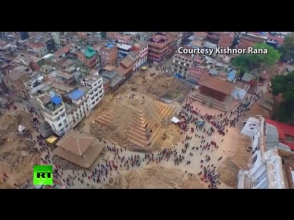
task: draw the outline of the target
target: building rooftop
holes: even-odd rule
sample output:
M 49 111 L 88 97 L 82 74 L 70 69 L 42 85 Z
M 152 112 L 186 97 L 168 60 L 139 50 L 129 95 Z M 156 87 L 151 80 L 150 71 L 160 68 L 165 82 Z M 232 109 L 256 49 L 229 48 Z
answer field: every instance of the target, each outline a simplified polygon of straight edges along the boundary
M 59 70 L 55 70 L 50 73 L 48 75 L 54 78 L 58 78 L 61 77 L 68 80 L 74 77 L 72 76 L 74 75 L 64 72 L 63 72 Z
M 133 63 L 134 65 L 134 61 L 135 60 L 131 59 L 132 58 L 128 56 L 124 58 L 120 63 L 122 65 L 126 68 L 130 67 Z
M 149 37 L 148 44 L 152 46 L 160 47 L 161 48 L 165 46 L 171 42 L 173 40 L 172 36 L 173 35 L 169 33 L 157 32 L 155 33 L 151 33 Z
M 71 130 L 59 140 L 56 144 L 58 147 L 54 150 L 54 154 L 62 158 L 79 166 L 86 168 L 90 168 L 98 156 L 103 152 L 104 146 L 101 142 L 89 134 L 85 133 L 81 133 Z
M 66 46 L 59 49 L 59 50 L 54 53 L 54 55 L 57 59 L 58 58 L 63 55 L 69 52 L 70 50 L 70 48 Z
M 114 71 L 104 71 L 101 75 L 106 78 L 111 79 L 115 77 L 118 73 Z
M 265 119 L 266 123 L 275 127 L 276 127 L 278 134 L 278 135 L 280 142 L 290 147 L 292 151 L 293 149 L 294 151 L 294 126 L 290 125 L 280 122 L 275 121 L 270 119 Z
M 231 95 L 231 94 L 235 87 L 234 85 L 226 81 L 220 80 L 214 77 L 209 76 L 202 78 L 198 83 L 199 85 L 204 86 L 208 88 L 212 89 L 216 91 L 218 91 L 227 95 Z
M 17 66 L 12 69 L 10 70 L 9 71 L 8 77 L 14 81 L 22 80 L 23 78 L 28 77 L 30 76 L 32 72 L 30 71 L 28 67 L 22 66 Z
M 110 80 L 110 84 L 109 85 L 110 87 L 114 87 L 123 80 L 123 77 L 122 77 L 118 75 L 115 76 L 115 77 Z
M 71 98 L 73 100 L 77 100 L 81 98 L 85 93 L 85 92 L 84 90 L 79 88 L 79 89 L 74 90 L 70 93 L 69 94 L 69 98 Z
M 97 52 L 91 47 L 86 47 L 88 48 L 84 51 L 84 55 L 88 58 L 92 58 L 95 54 L 96 55 Z
M 103 68 L 103 69 L 107 71 L 112 71 L 117 67 L 108 65 Z
M 132 46 L 125 44 L 117 44 L 117 48 L 120 49 L 125 50 L 129 50 L 133 47 Z

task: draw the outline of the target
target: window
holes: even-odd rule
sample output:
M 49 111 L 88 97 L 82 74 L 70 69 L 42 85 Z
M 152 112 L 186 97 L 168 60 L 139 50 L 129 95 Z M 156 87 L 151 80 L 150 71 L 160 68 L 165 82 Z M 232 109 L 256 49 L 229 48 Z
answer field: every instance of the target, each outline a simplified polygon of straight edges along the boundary
M 65 113 L 64 112 L 61 116 L 61 117 L 65 117 Z
M 59 117 L 55 120 L 59 121 L 60 119 L 60 117 Z
M 62 123 L 59 123 L 58 126 L 61 127 L 62 125 Z
M 257 155 L 255 155 L 252 160 L 252 164 L 254 164 L 257 160 Z
M 65 125 L 67 122 L 66 118 L 63 122 Z
M 70 126 L 67 124 L 66 123 L 65 128 L 68 128 Z

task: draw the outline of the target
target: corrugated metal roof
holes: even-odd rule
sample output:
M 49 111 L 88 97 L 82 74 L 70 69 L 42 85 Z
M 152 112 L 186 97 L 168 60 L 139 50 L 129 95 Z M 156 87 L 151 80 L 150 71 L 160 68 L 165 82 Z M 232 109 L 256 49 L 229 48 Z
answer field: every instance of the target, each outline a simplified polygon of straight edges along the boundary
M 254 77 L 249 73 L 245 73 L 242 78 L 242 81 L 248 82 Z
M 215 69 L 212 69 L 208 72 L 212 75 L 217 75 L 218 73 L 219 72 Z
M 204 47 L 208 48 L 213 49 L 217 47 L 217 45 L 209 42 L 207 41 L 204 42 Z
M 276 148 L 274 147 L 279 147 L 279 136 L 277 128 L 271 125 L 266 123 L 266 144 L 267 150 L 270 150 Z

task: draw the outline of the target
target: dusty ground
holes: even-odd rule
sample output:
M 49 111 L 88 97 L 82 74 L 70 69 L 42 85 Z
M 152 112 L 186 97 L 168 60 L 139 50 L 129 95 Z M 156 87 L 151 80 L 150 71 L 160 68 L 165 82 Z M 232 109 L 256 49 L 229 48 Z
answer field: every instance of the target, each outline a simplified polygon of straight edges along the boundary
M 164 161 L 159 164 L 150 165 L 145 164 L 135 170 L 131 171 L 121 170 L 119 175 L 115 174 L 111 177 L 110 182 L 102 186 L 91 183 L 89 188 L 207 188 L 207 184 L 201 181 L 197 175 L 201 170 L 200 165 L 200 161 L 205 156 L 196 154 L 191 161 L 191 165 L 187 166 L 185 163 L 175 167 L 173 161 Z M 220 175 L 220 179 L 223 183 L 218 188 L 235 188 L 237 183 L 237 175 L 239 170 L 248 167 L 251 161 L 251 157 L 250 153 L 246 151 L 246 147 L 250 145 L 250 141 L 247 137 L 240 135 L 240 129 L 239 128 L 230 128 L 225 138 L 217 134 L 208 138 L 219 143 L 220 148 L 209 154 L 211 157 L 211 162 L 217 166 L 217 170 Z M 135 85 L 140 82 L 144 85 L 142 74 L 137 74 L 132 79 L 132 81 L 122 86 L 114 95 L 107 95 L 98 107 L 82 125 L 80 129 L 89 130 L 89 125 L 98 116 L 103 112 L 107 111 L 109 107 L 112 103 L 116 102 L 115 97 L 128 93 L 130 91 L 142 92 L 156 99 L 163 95 L 164 92 L 157 91 L 157 95 L 148 91 L 148 82 L 145 82 L 145 86 L 137 87 Z M 170 124 L 164 131 L 166 134 L 166 140 L 158 139 L 156 144 L 164 148 L 170 148 L 179 150 L 183 148 L 182 142 L 184 135 L 179 135 L 179 130 L 176 125 Z M 212 115 L 222 113 L 215 109 L 205 106 L 195 101 L 192 105 L 200 109 L 203 114 L 208 113 Z M 200 145 L 200 140 L 193 135 L 191 143 L 195 146 Z M 145 78 L 152 83 L 156 76 L 147 76 Z M 188 177 L 185 173 L 185 169 L 190 173 L 194 173 L 193 177 Z M 137 153 L 127 151 L 124 155 L 129 156 Z M 107 152 L 107 157 L 111 160 L 113 156 Z M 116 143 L 108 139 L 107 134 L 104 137 L 115 145 Z M 82 187 L 78 182 L 75 188 Z M 220 157 L 224 158 L 220 161 L 216 160 Z M 102 159 L 95 161 L 96 161 L 102 162 Z M 224 139 L 223 143 L 220 139 Z
M 118 109 L 118 97 L 127 97 L 131 93 L 143 94 L 147 97 L 149 97 L 154 100 L 159 100 L 163 96 L 170 99 L 175 100 L 174 103 L 169 104 L 174 106 L 178 100 L 182 99 L 190 91 L 190 87 L 184 84 L 172 77 L 162 74 L 164 73 L 153 68 L 151 68 L 144 72 L 136 72 L 133 77 L 122 85 L 117 91 L 112 94 L 107 94 L 96 109 L 75 129 L 80 129 L 86 132 L 92 132 L 100 135 L 95 136 L 100 138 L 102 136 L 113 143 L 125 146 L 128 144 L 125 140 L 123 132 L 118 133 L 111 126 L 107 126 L 100 127 L 93 123 L 95 119 L 107 111 L 111 111 L 111 109 Z M 153 147 L 162 146 L 170 146 L 177 142 L 181 139 L 176 131 L 176 126 L 170 125 L 168 127 L 160 131 L 161 137 L 165 132 L 167 137 L 164 141 L 159 139 Z M 125 113 L 123 119 L 121 116 L 120 120 L 125 120 L 120 124 L 124 124 L 128 121 L 130 121 L 130 117 L 126 117 Z M 151 77 L 150 73 L 156 73 Z M 139 108 L 140 103 L 137 103 Z
M 171 99 L 175 101 L 179 101 L 184 97 L 187 95 L 191 88 L 178 80 L 174 77 L 170 76 L 168 76 L 162 73 L 158 73 L 153 76 L 150 76 L 150 74 L 151 73 L 155 73 L 157 71 L 151 70 L 150 70 L 150 73 L 143 73 L 139 73 L 135 74 L 129 82 L 128 84 L 132 89 L 142 93 L 148 94 L 152 95 L 157 98 L 164 97 Z
M 125 176 L 119 176 L 115 178 L 111 178 L 110 183 L 103 186 L 106 188 L 129 189 L 179 189 L 183 188 L 184 189 L 203 188 L 203 184 L 198 180 L 196 178 L 190 177 L 179 170 L 149 165 L 143 168 L 128 172 Z
M 14 184 L 23 185 L 27 181 L 32 179 L 32 169 L 33 165 L 38 164 L 40 159 L 40 154 L 34 149 L 31 147 L 35 144 L 31 140 L 20 136 L 15 133 L 17 133 L 18 125 L 22 125 L 32 131 L 32 126 L 31 119 L 29 114 L 23 111 L 17 111 L 12 114 L 5 114 L 0 117 L 0 158 L 0 173 L 1 177 L 0 182 L 0 188 L 15 188 Z M 3 172 L 9 176 L 7 182 L 4 182 L 2 178 Z

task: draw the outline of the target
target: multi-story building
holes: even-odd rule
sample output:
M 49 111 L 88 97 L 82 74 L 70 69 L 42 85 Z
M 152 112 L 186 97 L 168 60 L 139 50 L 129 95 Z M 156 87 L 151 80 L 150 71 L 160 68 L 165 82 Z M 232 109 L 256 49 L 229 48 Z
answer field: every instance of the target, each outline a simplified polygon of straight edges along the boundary
M 255 44 L 262 43 L 266 42 L 267 36 L 260 35 L 252 33 L 247 33 L 247 32 L 245 33 L 241 33 L 239 37 L 239 41 L 237 47 L 237 48 L 242 49 L 248 49 L 248 47 L 252 47 Z
M 219 40 L 220 40 L 221 36 L 223 33 L 224 32 L 208 32 L 205 40 L 213 44 L 218 44 Z
M 192 65 L 189 70 L 186 77 L 186 80 L 191 83 L 194 84 L 202 78 L 209 75 L 209 71 L 208 70 L 205 66 L 197 65 L 197 66 L 193 64 Z
M 134 51 L 133 50 L 127 57 L 123 59 L 115 70 L 118 74 L 119 75 L 125 79 L 123 80 L 126 80 L 130 78 L 135 70 L 137 70 L 139 66 L 138 59 L 139 61 L 139 53 Z
M 27 51 L 30 53 L 36 55 L 34 56 L 42 57 L 49 53 L 48 52 L 47 48 L 44 42 L 42 41 L 40 41 L 32 39 L 33 40 L 28 41 L 27 44 Z
M 280 141 L 286 136 L 294 136 L 294 126 L 284 125 L 282 128 L 278 125 L 274 126 L 271 121 L 258 116 L 259 117 L 251 117 L 246 121 L 241 133 L 251 138 L 252 142 L 251 146 L 248 146 L 248 150 L 252 151 L 252 164 L 248 170 L 240 170 L 238 176 L 238 183 L 237 188 L 242 189 L 246 188 L 251 189 L 279 189 L 294 188 L 293 182 L 294 178 L 293 176 L 294 160 L 294 153 L 290 151 L 294 149 L 294 145 L 285 141 Z M 285 126 L 290 129 L 284 130 Z
M 188 72 L 192 64 L 194 55 L 188 54 L 175 54 L 173 57 L 173 61 L 171 69 L 171 71 L 173 74 L 177 74 L 178 77 L 185 79 Z
M 8 88 L 12 89 L 12 90 L 20 96 L 24 98 L 28 98 L 29 97 L 28 92 L 29 92 L 26 88 L 24 82 L 28 80 L 34 73 L 34 72 L 27 67 L 26 66 L 18 65 L 14 65 L 16 66 L 12 66 L 5 71 L 5 82 Z
M 28 32 L 19 32 L 19 36 L 21 41 L 23 41 L 31 37 L 29 36 Z
M 132 46 L 125 44 L 117 44 L 117 47 L 118 59 L 122 60 L 123 59 L 132 51 L 131 48 L 132 50 Z
M 78 55 L 78 60 L 80 60 L 84 65 L 90 69 L 97 69 L 97 66 L 100 66 L 99 55 L 92 47 L 87 47 L 83 52 L 77 53 Z
M 115 66 L 117 62 L 117 46 L 113 43 L 108 43 L 104 45 L 104 46 L 100 48 L 100 58 L 101 68 L 103 68 L 108 65 Z
M 148 44 L 143 42 L 139 42 L 135 44 L 134 45 L 132 49 L 135 51 L 139 52 L 139 58 L 137 62 L 138 63 L 136 67 L 136 68 L 140 68 L 139 67 L 144 65 L 145 63 L 146 65 L 148 53 Z
M 58 32 L 51 32 L 51 34 L 54 40 L 57 45 L 61 45 L 61 43 L 60 34 L 62 33 Z
M 70 48 L 66 46 L 63 47 L 59 49 L 59 50 L 54 53 L 54 56 L 57 61 L 58 61 L 62 59 L 67 57 L 68 55 L 69 57 L 70 52 Z
M 173 53 L 173 50 L 172 46 L 174 46 L 174 38 L 173 34 L 169 33 L 157 32 L 158 33 L 153 33 L 149 36 L 148 43 L 148 60 L 151 62 L 156 65 L 160 64 L 164 61 L 165 61 L 167 57 Z
M 126 44 L 130 43 L 132 36 L 130 35 L 124 35 L 123 33 L 119 32 L 106 32 L 106 34 L 107 38 L 111 40 L 122 44 Z
M 223 33 L 220 37 L 219 41 L 218 42 L 218 46 L 221 47 L 225 47 L 223 48 L 230 47 L 231 47 L 233 43 L 235 35 L 234 36 L 234 32 L 225 32 L 227 33 Z
M 80 82 L 79 86 L 72 86 L 68 85 L 58 82 L 53 79 L 49 79 L 35 87 L 30 91 L 30 96 L 32 100 L 36 100 L 36 102 L 45 120 L 49 123 L 53 130 L 57 135 L 62 136 L 65 132 L 74 127 L 83 120 L 86 116 L 90 114 L 91 110 L 98 105 L 98 104 L 102 99 L 104 94 L 102 78 L 101 76 L 97 76 L 89 75 Z

